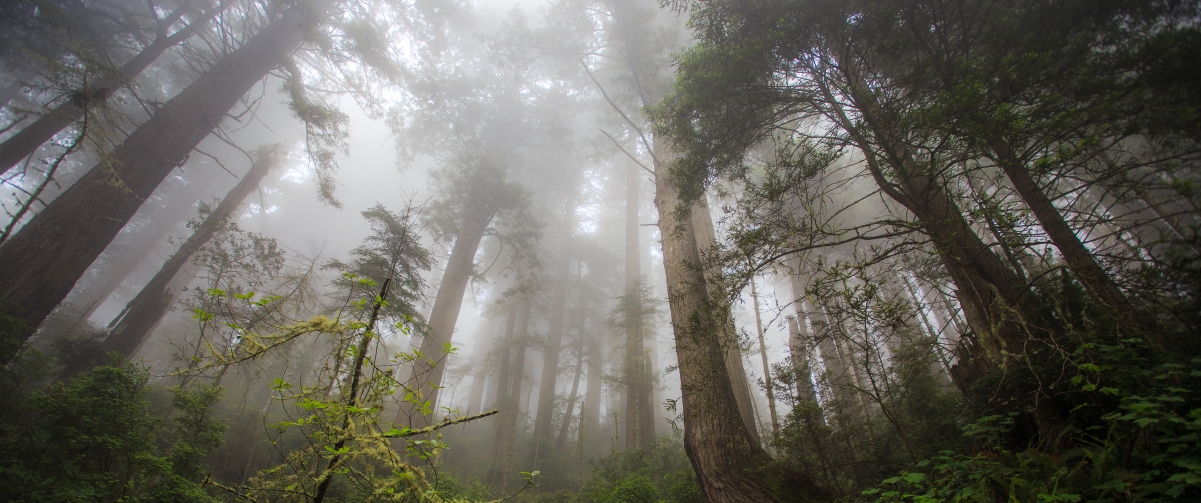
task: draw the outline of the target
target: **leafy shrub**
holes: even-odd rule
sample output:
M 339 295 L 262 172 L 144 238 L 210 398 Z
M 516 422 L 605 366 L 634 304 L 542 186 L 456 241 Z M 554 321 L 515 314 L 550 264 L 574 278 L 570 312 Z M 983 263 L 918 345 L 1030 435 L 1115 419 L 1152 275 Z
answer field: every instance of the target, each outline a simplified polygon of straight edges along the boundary
M 224 424 L 211 418 L 209 411 L 221 394 L 218 388 L 202 388 L 198 391 L 175 390 L 175 404 L 180 413 L 172 429 L 165 428 L 164 421 L 152 413 L 147 397 L 148 369 L 118 360 L 73 379 L 55 384 L 48 390 L 6 397 L 7 407 L 0 422 L 0 480 L 0 500 L 40 502 L 129 502 L 152 501 L 199 502 L 212 501 L 199 485 L 205 468 L 204 456 L 220 442 Z M 164 452 L 155 445 L 160 438 L 167 446 Z

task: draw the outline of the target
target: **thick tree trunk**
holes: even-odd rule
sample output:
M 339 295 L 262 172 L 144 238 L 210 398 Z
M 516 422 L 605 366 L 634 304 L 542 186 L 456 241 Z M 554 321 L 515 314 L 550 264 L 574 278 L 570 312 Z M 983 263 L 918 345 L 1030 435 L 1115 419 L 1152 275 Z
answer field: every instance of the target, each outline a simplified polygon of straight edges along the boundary
M 716 316 L 720 316 L 720 333 L 726 364 L 740 414 L 752 439 L 758 444 L 762 445 L 755 416 L 755 405 L 750 389 L 737 330 L 729 308 L 730 304 L 724 293 L 712 291 L 707 288 L 706 297 L 715 309 Z M 690 211 L 690 223 L 698 252 L 698 257 L 695 264 L 704 268 L 704 277 L 708 285 L 718 286 L 723 284 L 719 265 L 713 263 L 709 255 L 716 244 L 716 237 L 711 215 L 706 200 L 702 197 Z
M 146 213 L 150 220 L 135 232 L 125 231 L 132 235 L 124 239 L 125 243 L 118 240 L 105 250 L 105 254 L 89 268 L 99 272 L 84 288 L 69 296 L 66 301 L 85 307 L 80 316 L 80 320 L 88 320 L 105 300 L 115 292 L 129 275 L 160 245 L 178 224 L 188 219 L 194 208 L 176 202 L 200 200 L 215 180 L 211 172 L 203 172 L 201 180 L 189 180 L 184 188 L 169 197 L 162 197 L 164 203 L 153 208 L 143 208 L 138 212 Z
M 663 139 L 656 139 L 656 189 L 655 204 L 658 209 L 673 328 L 681 382 L 685 448 L 707 500 L 711 503 L 773 501 L 777 499 L 755 472 L 769 464 L 770 458 L 751 434 L 740 412 L 727 363 L 728 347 L 723 339 L 727 320 L 713 316 L 726 316 L 722 309 L 715 310 L 708 293 L 708 286 L 704 272 L 698 269 L 701 253 L 693 218 L 687 208 L 681 208 L 675 187 L 670 182 L 668 161 L 672 154 Z M 698 212 L 699 204 L 690 209 Z
M 577 187 L 572 182 L 568 188 L 562 223 L 562 241 L 555 269 L 556 284 L 548 321 L 548 331 L 543 353 L 543 364 L 539 389 L 539 398 L 534 427 L 534 442 L 550 444 L 553 427 L 552 426 L 564 326 L 566 300 L 568 293 L 571 260 L 570 256 L 572 239 L 574 234 Z
M 210 241 L 220 227 L 226 223 L 248 195 L 259 186 L 260 181 L 280 162 L 281 146 L 277 145 L 261 152 L 251 167 L 235 187 L 230 190 L 225 197 L 196 230 L 164 264 L 156 274 L 139 293 L 109 325 L 111 329 L 108 336 L 98 349 L 85 352 L 65 366 L 60 379 L 66 379 L 83 373 L 103 362 L 106 353 L 115 352 L 129 359 L 147 339 L 172 305 L 179 290 L 186 287 L 195 277 L 196 270 L 190 270 L 188 274 L 179 274 L 196 253 Z
M 169 173 L 184 161 L 190 152 L 221 123 L 227 113 L 249 89 L 299 46 L 312 21 L 300 9 L 289 9 L 281 17 L 212 67 L 178 95 L 171 99 L 100 163 L 35 216 L 0 249 L 0 300 L 19 306 L 27 326 L 36 327 L 70 291 L 74 284 Z M 7 363 L 13 355 L 0 355 L 0 364 Z M 22 343 L 30 333 L 16 335 Z
M 62 130 L 80 119 L 91 107 L 108 99 L 113 93 L 133 80 L 168 49 L 186 40 L 232 2 L 224 1 L 217 7 L 172 35 L 166 35 L 164 26 L 149 45 L 114 72 L 83 89 L 76 91 L 70 99 L 31 123 L 9 138 L 0 143 L 0 176 L 33 153 Z M 183 13 L 178 11 L 172 18 Z
M 1092 297 L 1120 316 L 1130 312 L 1131 306 L 1129 301 L 1081 241 L 1028 170 L 1009 145 L 999 140 L 990 141 L 990 146 L 996 156 L 996 161 L 1002 169 L 1052 242 L 1059 250 L 1068 267 Z
M 474 259 L 485 232 L 494 215 L 491 211 L 474 211 L 462 224 L 457 235 L 428 320 L 428 328 L 422 339 L 420 350 L 422 357 L 414 361 L 414 371 L 409 386 L 419 391 L 416 398 L 417 403 L 407 402 L 402 404 L 402 416 L 409 419 L 412 428 L 426 427 L 433 423 L 434 416 L 418 413 L 425 403 L 432 409 L 436 406 L 448 355 L 445 347 L 450 343 L 461 309 L 466 288 L 474 272 Z

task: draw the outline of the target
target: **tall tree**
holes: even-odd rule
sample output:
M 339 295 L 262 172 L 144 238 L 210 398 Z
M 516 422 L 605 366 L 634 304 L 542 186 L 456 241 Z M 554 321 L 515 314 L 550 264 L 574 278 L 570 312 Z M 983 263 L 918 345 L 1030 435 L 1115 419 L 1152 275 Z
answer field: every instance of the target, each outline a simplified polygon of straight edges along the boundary
M 217 4 L 202 7 L 186 1 L 161 18 L 152 8 L 155 25 L 152 41 L 120 67 L 101 73 L 98 79 L 86 83 L 87 87 L 74 92 L 71 99 L 60 104 L 0 143 L 0 175 L 4 174 L 23 159 L 35 153 L 41 145 L 78 120 L 92 107 L 107 100 L 112 94 L 128 84 L 145 70 L 167 50 L 187 40 L 233 3 L 232 0 L 222 0 Z M 186 18 L 188 23 L 172 32 L 174 26 Z
M 324 17 L 328 3 L 322 1 L 310 9 L 297 7 L 287 9 L 243 45 L 220 60 L 183 91 L 170 100 L 111 153 L 31 220 L 0 249 L 0 300 L 18 306 L 25 324 L 35 328 L 70 291 L 74 284 L 167 175 L 223 120 L 226 114 L 250 88 L 300 46 L 307 30 Z M 32 333 L 25 331 L 7 336 L 23 341 Z M 8 362 L 10 355 L 0 355 L 0 361 Z
M 117 352 L 128 359 L 145 342 L 173 304 L 179 290 L 185 288 L 195 277 L 196 270 L 184 272 L 194 255 L 211 240 L 215 233 L 229 222 L 234 213 L 248 195 L 259 186 L 261 181 L 281 160 L 281 146 L 274 145 L 260 148 L 256 159 L 248 171 L 196 228 L 193 233 L 163 265 L 158 272 L 142 289 L 139 293 L 109 325 L 110 332 L 99 348 L 86 352 L 66 365 L 61 378 L 68 378 L 82 373 L 102 362 L 105 354 L 109 352 Z
M 534 442 L 549 444 L 553 433 L 553 418 L 565 321 L 566 302 L 570 283 L 573 240 L 576 222 L 576 209 L 579 189 L 573 175 L 567 186 L 562 217 L 560 223 L 561 242 L 554 272 L 555 284 L 550 308 L 547 338 L 543 347 L 543 365 L 539 389 L 539 397 L 534 426 Z
M 446 364 L 445 360 L 469 281 L 476 275 L 475 256 L 482 240 L 499 213 L 515 211 L 524 206 L 525 196 L 524 189 L 510 181 L 504 165 L 494 158 L 486 156 L 481 158 L 465 158 L 462 165 L 440 173 L 442 198 L 431 204 L 434 223 L 441 230 L 443 238 L 453 243 L 447 264 L 433 304 L 427 327 L 421 340 L 420 351 L 422 356 L 416 363 L 410 387 L 416 391 L 416 399 L 403 405 L 402 416 L 406 416 L 422 427 L 434 418 L 416 411 L 425 408 L 434 408 L 437 403 Z
M 624 344 L 625 348 L 626 410 L 626 448 L 643 447 L 653 444 L 655 420 L 652 391 L 651 365 L 647 360 L 643 310 L 643 295 L 639 211 L 641 204 L 639 181 L 642 173 L 636 166 L 630 166 L 626 171 L 625 216 L 625 292 L 623 300 L 626 310 L 623 323 L 626 334 Z
M 656 138 L 656 206 L 659 210 L 665 268 L 667 276 L 671 318 L 675 335 L 677 357 L 681 382 L 685 446 L 706 498 L 712 502 L 755 502 L 780 500 L 761 477 L 761 471 L 771 460 L 748 428 L 741 412 L 732 381 L 746 376 L 732 376 L 727 363 L 729 352 L 726 316 L 708 295 L 708 283 L 704 270 L 700 268 L 703 250 L 701 242 L 705 232 L 695 229 L 697 219 L 691 213 L 708 210 L 691 205 L 682 205 L 668 173 L 673 156 L 665 138 Z M 707 214 L 702 219 L 711 222 Z

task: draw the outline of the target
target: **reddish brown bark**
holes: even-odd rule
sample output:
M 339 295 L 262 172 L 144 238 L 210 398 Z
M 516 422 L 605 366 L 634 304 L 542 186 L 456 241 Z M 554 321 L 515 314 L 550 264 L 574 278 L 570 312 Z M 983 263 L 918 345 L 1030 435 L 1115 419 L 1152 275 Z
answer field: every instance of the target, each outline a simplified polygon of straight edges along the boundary
M 740 413 L 726 361 L 727 348 L 723 343 L 724 320 L 715 319 L 704 272 L 698 268 L 701 252 L 689 207 L 681 208 L 675 187 L 669 182 L 668 165 L 671 153 L 662 140 L 656 140 L 656 189 L 655 204 L 658 209 L 673 328 L 681 383 L 685 448 L 707 500 L 712 503 L 773 501 L 777 499 L 756 473 L 770 462 L 768 455 L 751 435 Z
M 74 284 L 169 173 L 186 160 L 189 153 L 218 126 L 228 112 L 247 91 L 300 45 L 313 17 L 297 9 L 289 9 L 282 16 L 213 66 L 178 95 L 171 99 L 102 161 L 33 218 L 0 249 L 0 299 L 21 308 L 26 325 L 36 327 L 70 291 Z M 12 355 L 0 355 L 0 363 L 6 363 Z M 16 334 L 22 343 L 31 333 Z
M 226 0 L 188 25 L 168 36 L 165 24 L 172 23 L 183 15 L 183 7 L 160 22 L 159 30 L 152 42 L 118 69 L 89 86 L 74 93 L 75 99 L 68 100 L 31 123 L 9 138 L 0 143 L 0 176 L 33 153 L 42 145 L 63 129 L 78 121 L 89 108 L 106 100 L 118 89 L 128 84 L 168 49 L 188 39 L 201 27 L 233 2 Z
M 152 333 L 175 300 L 175 292 L 187 286 L 195 276 L 195 270 L 180 274 L 194 255 L 212 239 L 218 229 L 227 222 L 244 200 L 279 161 L 280 145 L 261 152 L 245 176 L 227 194 L 195 231 L 165 263 L 139 293 L 109 325 L 110 333 L 98 349 L 85 352 L 66 365 L 60 378 L 65 379 L 82 373 L 103 362 L 106 353 L 115 352 L 127 358 L 131 357 Z

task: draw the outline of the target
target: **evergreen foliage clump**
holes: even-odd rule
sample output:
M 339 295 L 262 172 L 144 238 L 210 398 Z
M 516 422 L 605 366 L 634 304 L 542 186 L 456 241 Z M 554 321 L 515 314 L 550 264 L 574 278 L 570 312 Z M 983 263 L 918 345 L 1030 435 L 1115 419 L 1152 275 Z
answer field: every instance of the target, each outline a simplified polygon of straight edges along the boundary
M 5 501 L 52 502 L 94 501 L 99 502 L 150 502 L 159 501 L 202 502 L 213 501 L 200 485 L 206 470 L 205 456 L 221 443 L 226 424 L 212 416 L 212 407 L 220 397 L 220 388 L 173 389 L 173 417 L 170 423 L 155 415 L 148 396 L 149 369 L 115 359 L 108 365 L 97 367 L 90 372 L 42 391 L 6 393 L 0 444 L 0 498 Z
M 653 444 L 644 448 L 616 452 L 599 459 L 593 468 L 591 479 L 581 488 L 575 500 L 581 503 L 641 503 L 645 502 L 680 503 L 702 503 L 704 498 L 683 447 L 682 440 L 677 436 L 658 436 Z

